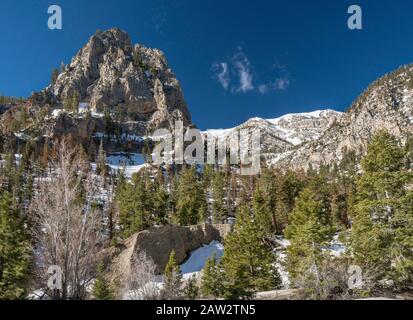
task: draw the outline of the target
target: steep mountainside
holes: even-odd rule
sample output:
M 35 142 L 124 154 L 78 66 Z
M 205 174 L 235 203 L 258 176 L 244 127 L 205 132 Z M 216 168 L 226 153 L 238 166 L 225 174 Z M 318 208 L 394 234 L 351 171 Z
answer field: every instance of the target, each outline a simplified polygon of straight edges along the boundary
M 282 166 L 295 167 L 307 167 L 311 164 L 316 167 L 320 165 L 339 161 L 350 150 L 360 154 L 365 152 L 368 144 L 374 134 L 381 129 L 386 129 L 390 132 L 404 141 L 413 134 L 413 64 L 401 68 L 379 79 L 370 86 L 335 123 L 328 128 L 319 139 L 305 144 L 277 164 Z

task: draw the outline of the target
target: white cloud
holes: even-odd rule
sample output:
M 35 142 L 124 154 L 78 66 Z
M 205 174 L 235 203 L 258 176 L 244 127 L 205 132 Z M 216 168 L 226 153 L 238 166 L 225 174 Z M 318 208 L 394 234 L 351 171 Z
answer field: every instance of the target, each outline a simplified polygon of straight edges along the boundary
M 279 91 L 286 90 L 290 84 L 290 77 L 286 67 L 277 63 L 272 66 L 276 72 L 276 76 L 275 80 L 260 84 L 256 84 L 254 77 L 255 73 L 251 63 L 241 47 L 238 47 L 237 51 L 228 62 L 217 62 L 213 63 L 212 68 L 213 71 L 217 80 L 226 91 L 228 90 L 233 93 L 245 93 L 253 91 L 256 91 L 263 95 L 273 91 Z
M 286 76 L 287 77 L 284 77 L 276 79 L 275 83 L 274 83 L 276 91 L 277 90 L 285 90 L 289 87 L 290 83 L 290 79 Z
M 271 91 L 281 91 L 285 90 L 289 87 L 290 83 L 290 80 L 287 75 L 283 77 L 277 78 L 275 81 L 264 84 L 258 86 L 258 91 L 262 94 L 266 94 Z
M 217 79 L 218 81 L 222 86 L 225 90 L 228 90 L 230 83 L 230 77 L 228 63 L 224 62 L 219 63 L 215 62 L 213 65 L 213 69 L 216 74 Z
M 252 69 L 251 64 L 247 57 L 244 53 L 241 48 L 238 48 L 238 53 L 232 58 L 232 62 L 239 78 L 239 85 L 236 89 L 237 92 L 241 92 L 246 93 L 246 92 L 254 90 L 253 77 Z

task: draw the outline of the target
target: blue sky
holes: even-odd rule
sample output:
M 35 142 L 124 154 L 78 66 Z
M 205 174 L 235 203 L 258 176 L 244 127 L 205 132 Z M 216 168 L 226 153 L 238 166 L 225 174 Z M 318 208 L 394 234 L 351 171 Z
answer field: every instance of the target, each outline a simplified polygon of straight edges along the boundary
M 310 111 L 322 108 L 346 109 L 357 96 L 375 79 L 401 65 L 413 62 L 413 2 L 404 0 L 352 0 L 281 0 L 207 0 L 65 0 L 0 0 L 0 32 L 1 36 L 0 63 L 0 94 L 27 97 L 31 92 L 40 90 L 49 83 L 52 68 L 70 60 L 96 30 L 117 26 L 129 33 L 133 42 L 159 48 L 165 52 L 172 68 L 181 82 L 194 122 L 202 129 L 234 126 L 254 116 L 273 118 L 286 113 Z M 63 31 L 52 31 L 47 28 L 47 7 L 52 4 L 59 4 L 63 11 Z M 352 4 L 359 4 L 363 11 L 363 31 L 352 31 L 347 28 L 347 8 Z

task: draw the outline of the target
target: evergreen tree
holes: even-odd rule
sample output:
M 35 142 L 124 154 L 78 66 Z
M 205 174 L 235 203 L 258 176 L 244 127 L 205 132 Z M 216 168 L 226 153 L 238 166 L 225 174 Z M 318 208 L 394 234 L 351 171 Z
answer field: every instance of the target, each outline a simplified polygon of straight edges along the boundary
M 216 171 L 213 176 L 212 185 L 212 190 L 213 202 L 212 206 L 213 210 L 213 218 L 214 222 L 219 224 L 223 222 L 227 215 L 225 200 L 225 190 L 224 177 L 222 173 L 218 171 Z
M 254 195 L 253 203 L 254 207 L 254 214 L 258 223 L 262 226 L 263 230 L 270 234 L 275 231 L 277 233 L 281 232 L 281 227 L 278 221 L 279 219 L 277 216 L 277 189 L 275 176 L 273 172 L 268 169 L 264 169 L 259 179 Z
M 199 296 L 199 288 L 197 283 L 197 279 L 196 275 L 194 275 L 188 279 L 183 291 L 186 298 L 190 300 L 196 300 Z
M 253 209 L 255 221 L 266 235 L 270 234 L 272 230 L 272 213 L 270 209 L 270 204 L 268 203 L 268 199 L 269 198 L 265 199 L 263 194 L 259 188 L 257 188 L 254 193 L 253 200 Z
M 55 84 L 58 78 L 59 74 L 59 70 L 55 68 L 54 68 L 52 72 L 51 81 L 52 84 Z
M 123 236 L 127 237 L 137 232 L 147 229 L 151 224 L 151 215 L 152 209 L 145 181 L 146 176 L 135 174 L 132 178 L 132 183 L 124 182 L 117 187 L 117 200 L 119 208 L 119 221 L 123 231 Z
M 168 194 L 164 185 L 158 185 L 153 196 L 153 213 L 155 220 L 158 225 L 163 225 L 167 223 L 168 214 L 167 209 L 168 211 Z
M 198 223 L 201 217 L 202 211 L 201 209 L 205 208 L 205 200 L 203 192 L 200 184 L 197 179 L 195 169 L 194 167 L 188 168 L 190 169 L 184 168 L 180 177 L 177 192 L 176 214 L 177 222 L 181 225 L 194 225 Z
M 71 94 L 66 97 L 63 104 L 64 110 L 66 110 L 68 112 L 75 112 L 79 109 L 78 108 L 80 101 L 80 97 L 79 93 L 75 90 L 76 91 L 71 92 Z
M 103 178 L 105 178 L 107 175 L 107 167 L 106 154 L 103 147 L 103 141 L 102 138 L 99 147 L 97 162 L 97 168 L 96 166 L 97 171 L 97 175 L 98 174 Z
M 264 241 L 265 235 L 261 228 L 255 223 L 251 217 L 249 208 L 244 206 L 238 210 L 237 217 L 237 221 L 233 233 L 226 238 L 224 255 L 222 261 L 222 268 L 224 273 L 223 290 L 223 297 L 229 299 L 236 299 L 251 298 L 256 291 L 263 291 L 276 289 L 280 286 L 281 280 L 275 265 L 276 259 L 271 247 Z
M 172 251 L 165 269 L 164 280 L 164 286 L 162 292 L 162 296 L 166 299 L 170 300 L 171 299 L 177 299 L 181 298 L 182 294 L 182 274 L 179 266 L 176 261 L 176 255 L 175 251 Z
M 353 210 L 353 226 L 351 236 L 351 246 L 356 263 L 365 268 L 370 268 L 375 271 L 378 279 L 386 278 L 394 280 L 400 285 L 411 285 L 413 280 L 413 191 L 410 187 L 413 181 L 412 173 L 406 170 L 405 159 L 405 150 L 400 147 L 396 138 L 385 131 L 380 131 L 373 139 L 368 148 L 367 154 L 362 161 L 363 173 L 357 182 L 357 193 Z
M 93 296 L 95 300 L 114 300 L 115 298 L 114 290 L 112 288 L 109 282 L 105 279 L 104 274 L 104 268 L 102 264 L 101 263 L 98 267 L 97 273 L 97 277 L 93 285 L 92 292 Z
M 285 227 L 289 221 L 289 215 L 294 208 L 296 200 L 298 197 L 300 192 L 303 188 L 303 182 L 298 178 L 297 173 L 292 171 L 288 171 L 284 174 L 277 172 L 276 203 L 276 212 L 277 222 L 279 226 Z
M 30 249 L 23 221 L 18 212 L 13 206 L 10 194 L 5 192 L 1 195 L 0 202 L 0 300 L 5 299 L 22 299 L 25 295 L 25 286 L 29 268 Z
M 201 284 L 201 291 L 203 296 L 208 298 L 209 297 L 217 298 L 221 296 L 223 291 L 222 284 L 223 279 L 221 269 L 221 265 L 217 261 L 215 252 L 207 261 L 203 270 Z
M 321 200 L 317 199 L 317 195 L 309 187 L 302 191 L 294 209 L 290 216 L 290 221 L 285 230 L 285 237 L 290 240 L 291 244 L 287 249 L 287 264 L 289 273 L 293 280 L 306 273 L 320 262 L 321 256 L 321 246 L 327 244 L 331 238 L 330 225 L 323 224 L 325 209 Z

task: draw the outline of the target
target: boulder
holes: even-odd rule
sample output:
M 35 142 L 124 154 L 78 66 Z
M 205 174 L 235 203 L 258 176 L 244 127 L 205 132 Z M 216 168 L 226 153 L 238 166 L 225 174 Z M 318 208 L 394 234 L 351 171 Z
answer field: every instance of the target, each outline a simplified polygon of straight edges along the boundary
M 231 225 L 222 225 L 205 224 L 201 225 L 184 227 L 184 226 L 169 225 L 140 232 L 132 236 L 124 242 L 123 247 L 113 259 L 109 273 L 112 280 L 120 283 L 127 278 L 131 271 L 131 263 L 138 252 L 144 251 L 148 256 L 152 258 L 156 265 L 156 270 L 157 274 L 162 274 L 165 268 L 171 253 L 174 249 L 176 256 L 177 264 L 182 264 L 187 258 L 189 253 L 215 240 L 222 241 L 231 231 Z

